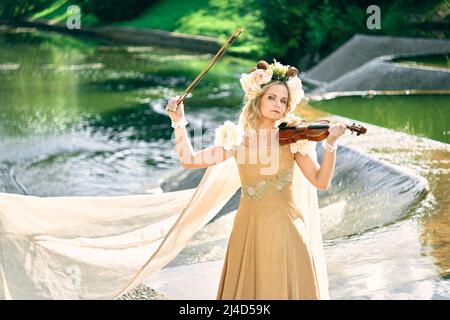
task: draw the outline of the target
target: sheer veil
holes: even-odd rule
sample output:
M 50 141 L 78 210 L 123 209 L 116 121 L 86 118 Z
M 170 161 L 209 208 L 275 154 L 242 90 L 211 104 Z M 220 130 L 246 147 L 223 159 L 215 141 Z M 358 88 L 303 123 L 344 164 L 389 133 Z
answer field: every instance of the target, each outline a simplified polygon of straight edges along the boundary
M 197 188 L 161 194 L 105 197 L 39 197 L 0 193 L 0 299 L 114 299 L 125 293 L 170 262 L 188 243 L 196 231 L 208 223 L 220 210 L 240 187 L 240 178 L 235 158 L 231 158 L 207 169 Z M 329 299 L 327 272 L 320 226 L 320 220 L 316 188 L 306 179 L 299 168 L 295 165 L 294 182 L 296 203 L 305 216 L 321 299 Z M 309 154 L 317 162 L 317 154 L 314 148 Z

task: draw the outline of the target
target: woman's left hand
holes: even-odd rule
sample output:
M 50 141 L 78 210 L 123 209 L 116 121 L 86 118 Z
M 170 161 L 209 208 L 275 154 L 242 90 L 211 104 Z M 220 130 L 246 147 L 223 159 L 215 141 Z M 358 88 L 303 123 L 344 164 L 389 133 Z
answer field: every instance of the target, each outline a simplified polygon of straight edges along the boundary
M 345 124 L 341 123 L 336 123 L 338 124 L 331 125 L 329 129 L 327 130 L 330 132 L 327 138 L 327 142 L 331 144 L 334 144 L 340 136 L 342 136 L 345 132 L 347 128 Z

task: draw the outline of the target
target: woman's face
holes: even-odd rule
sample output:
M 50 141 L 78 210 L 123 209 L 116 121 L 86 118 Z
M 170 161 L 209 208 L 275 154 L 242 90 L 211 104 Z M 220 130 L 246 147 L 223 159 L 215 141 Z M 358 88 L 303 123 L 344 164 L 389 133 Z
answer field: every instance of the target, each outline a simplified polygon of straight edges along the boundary
M 261 116 L 267 120 L 276 121 L 283 117 L 286 111 L 288 104 L 288 91 L 287 87 L 283 84 L 273 84 L 266 91 L 261 98 L 260 103 L 260 108 Z

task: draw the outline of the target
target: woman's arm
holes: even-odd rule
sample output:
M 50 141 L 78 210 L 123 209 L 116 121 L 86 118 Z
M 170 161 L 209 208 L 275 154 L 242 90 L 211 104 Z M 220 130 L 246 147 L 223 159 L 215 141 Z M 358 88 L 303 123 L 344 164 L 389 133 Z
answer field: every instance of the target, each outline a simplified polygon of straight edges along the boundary
M 295 153 L 295 160 L 304 175 L 308 180 L 311 183 L 319 190 L 324 191 L 330 187 L 334 172 L 336 157 L 336 151 L 330 151 L 329 149 L 325 148 L 321 165 L 314 161 L 308 154 L 304 155 L 300 153 Z M 330 134 L 327 139 L 327 143 L 334 145 L 340 136 L 345 133 L 346 128 L 345 124 L 340 123 L 330 127 Z
M 314 161 L 308 154 L 304 155 L 297 153 L 295 155 L 295 160 L 297 164 L 308 181 L 312 184 L 318 189 L 322 191 L 327 190 L 331 183 L 332 178 L 334 174 L 334 169 L 336 156 L 336 152 L 325 151 L 323 157 L 321 165 Z
M 233 150 L 225 151 L 222 146 L 213 146 L 209 147 L 197 152 L 194 151 L 185 127 L 173 129 L 175 130 L 176 146 L 176 150 L 183 168 L 189 169 L 202 168 L 208 167 L 219 163 L 224 161 L 233 155 Z
M 185 169 L 205 168 L 219 163 L 224 161 L 233 155 L 233 150 L 227 151 L 226 152 L 222 146 L 213 146 L 197 152 L 194 151 L 188 134 L 185 126 L 174 128 L 176 146 L 176 150 L 181 164 Z M 166 108 L 170 117 L 173 122 L 177 122 L 184 119 L 184 107 L 183 103 L 177 106 L 176 111 L 172 111 L 169 109 L 174 109 L 176 105 L 175 102 L 178 98 L 178 96 L 170 99 L 167 107 Z

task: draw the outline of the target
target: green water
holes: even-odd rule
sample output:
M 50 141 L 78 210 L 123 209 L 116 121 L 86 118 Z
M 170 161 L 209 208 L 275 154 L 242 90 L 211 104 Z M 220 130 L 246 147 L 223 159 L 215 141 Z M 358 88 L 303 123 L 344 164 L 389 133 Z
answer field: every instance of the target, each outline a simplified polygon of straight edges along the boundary
M 0 181 L 0 191 L 17 192 L 8 174 L 12 169 L 31 194 L 40 195 L 82 195 L 142 193 L 148 188 L 156 187 L 158 179 L 179 164 L 175 152 L 170 121 L 164 109 L 166 99 L 182 92 L 211 59 L 213 55 L 153 47 L 138 47 L 110 44 L 87 38 L 74 38 L 67 35 L 21 28 L 13 29 L 2 27 L 0 31 L 0 82 L 0 171 L 5 178 Z M 185 108 L 192 133 L 196 123 L 201 122 L 202 129 L 215 128 L 221 122 L 236 116 L 237 106 L 241 103 L 242 91 L 237 80 L 239 74 L 249 69 L 250 61 L 224 56 L 205 76 L 185 102 Z
M 330 100 L 324 100 L 310 103 L 313 107 L 334 114 L 339 115 L 407 133 L 412 135 L 425 137 L 444 142 L 450 144 L 450 95 L 399 95 L 397 96 L 374 96 L 369 98 L 357 97 L 341 97 Z
M 202 69 L 210 59 L 211 55 L 201 55 L 173 50 L 169 51 L 152 47 L 107 46 L 88 39 L 76 39 L 58 34 L 49 34 L 37 32 L 0 33 L 0 44 L 2 48 L 0 52 L 0 95 L 2 111 L 0 116 L 2 131 L 9 135 L 22 135 L 55 132 L 63 132 L 84 118 L 115 114 L 122 115 L 130 109 L 137 110 L 146 103 L 175 94 L 180 94 Z M 191 108 L 214 106 L 230 107 L 240 103 L 239 89 L 233 81 L 236 73 L 247 69 L 242 60 L 223 58 L 197 86 L 191 100 L 187 103 Z M 148 124 L 156 123 L 160 124 L 165 117 L 160 119 L 150 118 Z M 227 98 L 216 99 L 213 93 L 220 93 Z M 129 119 L 122 118 L 125 123 Z
M 436 55 L 428 55 L 416 56 L 405 58 L 406 57 L 393 59 L 394 62 L 398 62 L 402 63 L 411 64 L 415 65 L 415 64 L 428 66 L 439 67 L 450 68 L 450 55 L 448 54 L 438 54 Z

